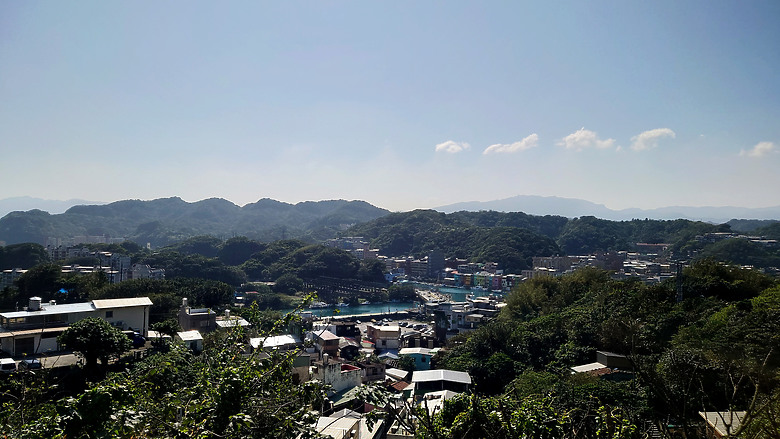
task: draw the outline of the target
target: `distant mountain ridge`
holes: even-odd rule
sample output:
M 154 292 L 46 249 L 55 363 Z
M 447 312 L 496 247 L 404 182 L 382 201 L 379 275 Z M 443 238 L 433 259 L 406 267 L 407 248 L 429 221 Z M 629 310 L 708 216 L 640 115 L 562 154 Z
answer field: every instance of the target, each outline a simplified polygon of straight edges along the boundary
M 780 219 L 780 206 L 763 208 L 723 207 L 703 207 L 675 206 L 652 209 L 645 209 L 633 208 L 618 210 L 610 209 L 603 205 L 580 199 L 526 195 L 520 195 L 515 197 L 483 202 L 477 201 L 463 202 L 437 207 L 433 210 L 449 213 L 460 211 L 469 211 L 492 210 L 502 212 L 522 212 L 533 215 L 558 215 L 570 218 L 586 216 L 594 216 L 598 218 L 619 221 L 635 219 L 685 219 L 717 223 L 724 223 L 736 218 L 741 219 L 774 220 Z
M 26 242 L 44 243 L 47 238 L 69 239 L 78 236 L 108 236 L 112 238 L 124 238 L 143 244 L 150 243 L 154 248 L 199 235 L 211 235 L 220 237 L 245 236 L 254 239 L 266 241 L 288 238 L 298 238 L 316 241 L 335 236 L 338 232 L 352 225 L 383 216 L 390 212 L 363 201 L 332 200 L 291 204 L 265 198 L 241 207 L 225 199 L 212 198 L 190 203 L 176 197 L 146 201 L 138 200 L 124 200 L 102 205 L 77 205 L 60 214 L 52 214 L 36 209 L 25 212 L 14 211 L 0 219 L 0 240 L 10 244 Z
M 12 211 L 25 211 L 37 209 L 54 214 L 64 213 L 68 209 L 76 205 L 99 205 L 106 204 L 106 202 L 96 201 L 91 201 L 79 199 L 59 200 L 53 200 L 24 196 L 19 197 L 13 197 L 0 199 L 0 219 Z

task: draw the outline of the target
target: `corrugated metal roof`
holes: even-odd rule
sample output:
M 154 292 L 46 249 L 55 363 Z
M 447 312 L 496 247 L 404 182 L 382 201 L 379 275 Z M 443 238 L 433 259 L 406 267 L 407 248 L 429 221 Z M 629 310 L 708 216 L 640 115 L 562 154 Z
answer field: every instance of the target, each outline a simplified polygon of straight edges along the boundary
M 742 421 L 746 415 L 746 411 L 736 411 L 730 412 L 726 411 L 722 412 L 701 412 L 700 410 L 699 415 L 706 420 L 706 421 L 712 429 L 716 430 L 719 436 L 727 436 L 727 431 L 732 434 L 740 428 Z M 731 428 L 726 428 L 728 424 Z
M 14 331 L 0 331 L 0 338 L 13 337 L 31 335 L 46 333 L 58 332 L 63 331 L 69 327 L 66 326 L 62 326 L 58 327 L 44 328 L 24 330 Z
M 447 370 L 429 370 L 425 371 L 414 371 L 413 373 L 412 382 L 423 382 L 442 381 L 446 381 L 470 384 L 472 383 L 470 375 L 466 372 Z
M 228 319 L 220 319 L 216 320 L 216 325 L 222 328 L 231 328 L 237 326 L 250 326 L 250 323 L 244 319 L 239 317 L 231 317 Z
M 404 381 L 397 381 L 397 382 L 390 385 L 392 388 L 400 392 L 410 385 L 411 384 Z
M 593 362 L 595 363 L 590 363 L 582 365 L 572 367 L 571 370 L 576 373 L 590 372 L 591 371 L 607 368 L 607 366 L 603 364 L 598 362 Z
M 394 368 L 388 368 L 385 372 L 386 375 L 398 380 L 406 380 L 410 372 L 405 370 Z
M 416 347 L 412 348 L 403 348 L 399 351 L 399 355 L 409 355 L 414 354 L 431 355 L 431 349 L 427 348 L 419 347 Z
M 195 330 L 192 330 L 188 331 L 178 332 L 177 335 L 182 341 L 189 341 L 202 340 L 203 338 L 199 331 Z
M 98 300 L 93 300 L 92 302 L 97 309 L 118 308 L 122 307 L 143 306 L 148 306 L 152 305 L 151 300 L 147 297 L 137 297 L 135 298 L 104 299 Z
M 275 348 L 283 346 L 288 345 L 300 344 L 301 342 L 298 338 L 291 335 L 281 335 L 277 336 L 270 336 L 265 339 L 261 337 L 257 338 L 250 338 L 250 344 L 253 348 L 257 349 L 261 344 L 265 348 Z
M 323 331 L 318 333 L 318 337 L 324 340 L 337 340 L 340 338 L 339 337 L 330 331 L 326 330 Z
M 45 303 L 41 303 L 41 310 L 33 311 L 17 311 L 0 313 L 0 316 L 7 318 L 14 318 L 38 316 L 74 313 L 81 312 L 90 312 L 96 310 L 91 303 L 75 303 L 69 304 L 49 305 Z

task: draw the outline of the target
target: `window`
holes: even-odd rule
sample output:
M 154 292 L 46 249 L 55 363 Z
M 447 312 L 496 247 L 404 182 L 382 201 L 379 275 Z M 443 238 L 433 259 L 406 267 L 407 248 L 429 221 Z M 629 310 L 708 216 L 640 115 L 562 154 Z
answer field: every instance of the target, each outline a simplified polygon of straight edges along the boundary
M 105 314 L 105 318 L 113 318 L 113 311 L 106 311 Z

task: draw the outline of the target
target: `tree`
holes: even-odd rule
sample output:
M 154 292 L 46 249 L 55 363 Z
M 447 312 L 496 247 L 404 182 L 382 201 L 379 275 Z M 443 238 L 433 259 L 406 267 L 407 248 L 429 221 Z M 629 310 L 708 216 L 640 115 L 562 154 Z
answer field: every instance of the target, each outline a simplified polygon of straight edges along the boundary
M 292 295 L 299 291 L 303 290 L 303 281 L 295 275 L 291 274 L 284 274 L 277 279 L 273 289 L 277 292 L 285 294 Z
M 131 341 L 122 331 L 102 319 L 92 317 L 78 321 L 63 332 L 58 338 L 58 343 L 73 351 L 80 353 L 85 359 L 87 369 L 95 367 L 99 358 L 105 366 L 109 357 L 120 354 L 130 349 Z
M 167 336 L 173 337 L 181 330 L 181 326 L 177 320 L 173 318 L 170 318 L 163 321 L 152 324 L 152 329 L 164 335 L 169 335 Z
M 17 268 L 28 269 L 32 267 L 49 261 L 49 257 L 45 248 L 39 244 L 29 243 L 23 243 L 19 244 L 14 244 L 3 247 L 0 247 L 0 269 L 10 269 Z
M 240 265 L 249 260 L 252 255 L 264 249 L 264 245 L 242 236 L 229 239 L 225 242 L 217 253 L 218 259 L 225 264 L 235 266 Z
M 60 290 L 61 284 L 62 270 L 60 266 L 56 264 L 41 264 L 32 268 L 20 276 L 16 281 L 16 285 L 19 290 L 19 296 L 24 300 L 33 296 L 40 296 L 43 300 L 47 301 L 51 299 L 56 291 Z
M 402 355 L 398 361 L 397 368 L 405 371 L 412 372 L 416 370 L 416 367 L 414 358 L 408 355 Z
M 401 301 L 413 301 L 417 299 L 416 292 L 414 285 L 410 284 L 393 284 L 388 289 L 388 296 L 390 300 Z

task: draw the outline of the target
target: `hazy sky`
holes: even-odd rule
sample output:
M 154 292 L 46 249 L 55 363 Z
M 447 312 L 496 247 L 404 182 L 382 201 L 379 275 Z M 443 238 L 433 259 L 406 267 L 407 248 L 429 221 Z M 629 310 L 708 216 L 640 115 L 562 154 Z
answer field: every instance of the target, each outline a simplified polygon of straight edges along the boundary
M 26 195 L 50 199 L 79 198 L 100 201 L 178 196 L 190 202 L 217 196 L 242 205 L 266 197 L 289 202 L 340 198 L 361 199 L 392 210 L 432 207 L 460 201 L 499 199 L 521 194 L 582 198 L 614 208 L 650 208 L 670 205 L 766 207 L 780 204 L 780 1 L 594 1 L 548 2 L 341 2 L 337 1 L 217 2 L 178 1 L 160 2 L 44 2 L 8 0 L 0 5 L 0 198 Z

